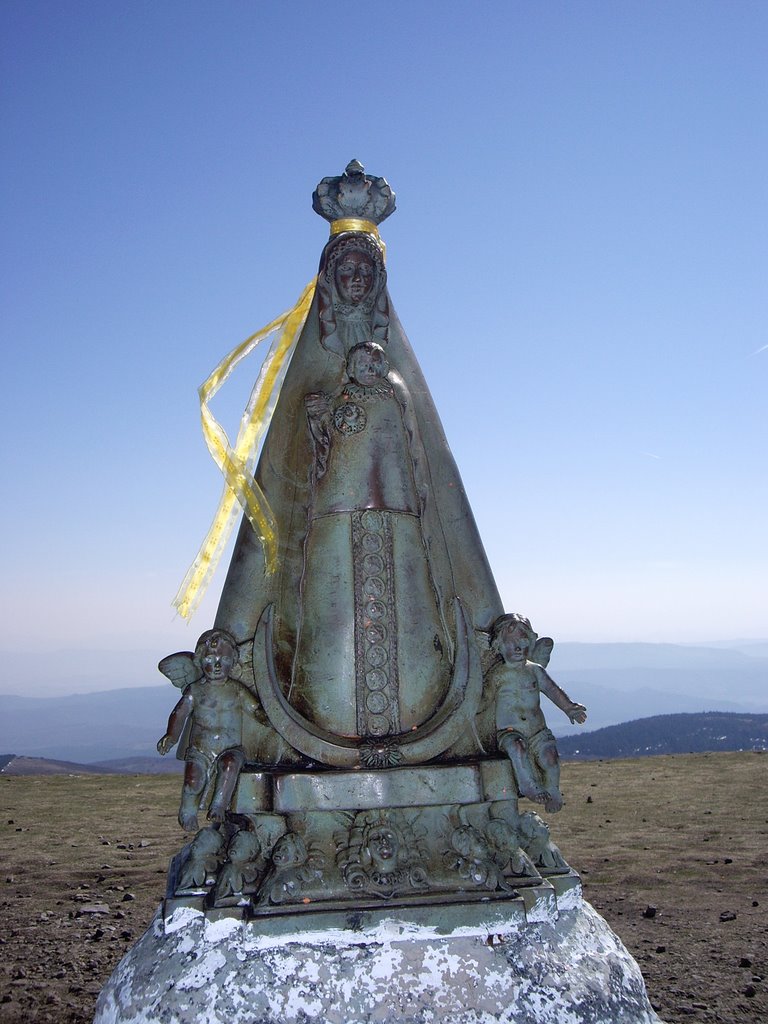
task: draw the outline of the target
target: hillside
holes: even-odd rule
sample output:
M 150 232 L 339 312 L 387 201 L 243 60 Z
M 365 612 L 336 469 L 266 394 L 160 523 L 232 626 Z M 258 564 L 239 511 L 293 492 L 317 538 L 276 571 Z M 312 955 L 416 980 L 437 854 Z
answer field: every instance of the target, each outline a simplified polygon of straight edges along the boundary
M 562 758 L 573 760 L 623 758 L 662 754 L 696 753 L 700 752 L 768 750 L 768 714 L 747 714 L 704 712 L 693 714 L 658 715 L 558 739 L 558 748 Z
M 42 758 L 11 755 L 0 755 L 0 774 L 8 776 L 101 774 L 112 774 L 116 770 L 103 766 L 79 764 L 79 763 Z
M 107 774 L 179 774 L 183 769 L 185 763 L 174 758 L 148 757 L 126 758 L 86 764 L 39 757 L 33 757 L 11 754 L 0 755 L 0 774 L 10 776 L 52 775 Z

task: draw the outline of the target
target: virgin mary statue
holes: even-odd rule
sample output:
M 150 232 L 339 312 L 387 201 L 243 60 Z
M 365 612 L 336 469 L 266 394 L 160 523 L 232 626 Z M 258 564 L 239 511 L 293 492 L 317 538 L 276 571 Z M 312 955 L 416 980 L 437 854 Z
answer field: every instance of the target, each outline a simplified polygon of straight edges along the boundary
M 331 222 L 331 237 L 322 253 L 315 296 L 284 380 L 255 474 L 277 524 L 278 570 L 267 575 L 260 540 L 246 519 L 241 526 L 215 622 L 242 643 L 254 639 L 254 677 L 268 717 L 290 747 L 313 762 L 344 766 L 449 760 L 483 750 L 473 728 L 482 686 L 478 639 L 503 610 L 462 484 L 424 378 L 391 304 L 377 224 L 394 210 L 394 196 L 384 179 L 367 177 L 355 161 L 340 178 L 323 179 L 313 198 L 315 209 Z

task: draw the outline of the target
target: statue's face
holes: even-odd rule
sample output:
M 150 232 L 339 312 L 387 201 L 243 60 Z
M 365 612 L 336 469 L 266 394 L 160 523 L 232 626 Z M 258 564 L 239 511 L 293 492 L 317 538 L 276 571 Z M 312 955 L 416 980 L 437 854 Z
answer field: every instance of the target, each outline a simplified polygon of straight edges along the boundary
M 204 652 L 201 658 L 201 665 L 206 679 L 210 681 L 220 681 L 228 678 L 236 662 L 236 654 L 231 644 L 225 638 L 213 636 L 206 644 Z
M 372 288 L 374 276 L 374 266 L 371 257 L 364 252 L 352 250 L 344 255 L 336 266 L 335 273 L 335 281 L 337 289 L 343 300 L 354 305 L 361 303 L 367 296 Z
M 531 643 L 530 638 L 523 627 L 515 623 L 511 623 L 501 629 L 497 642 L 497 647 L 505 661 L 518 663 L 527 660 Z
M 398 840 L 393 830 L 382 826 L 372 830 L 369 835 L 367 845 L 374 864 L 380 869 L 391 869 L 398 851 Z
M 372 386 L 383 378 L 386 374 L 386 367 L 383 353 L 377 349 L 370 350 L 363 348 L 353 352 L 349 360 L 348 371 L 350 378 L 357 383 L 364 386 Z

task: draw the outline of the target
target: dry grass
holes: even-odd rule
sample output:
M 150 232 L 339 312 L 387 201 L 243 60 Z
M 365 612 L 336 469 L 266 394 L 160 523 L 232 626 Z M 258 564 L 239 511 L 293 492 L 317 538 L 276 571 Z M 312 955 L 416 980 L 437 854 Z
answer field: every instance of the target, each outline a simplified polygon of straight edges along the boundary
M 743 753 L 661 757 L 628 761 L 584 762 L 564 765 L 563 782 L 568 804 L 552 823 L 553 834 L 568 860 L 583 873 L 586 896 L 603 914 L 641 964 L 653 1003 L 665 1021 L 739 1022 L 768 1020 L 768 936 L 766 868 L 768 861 L 768 755 Z M 91 1021 L 96 994 L 127 947 L 136 940 L 150 920 L 163 891 L 167 864 L 184 840 L 176 821 L 179 778 L 144 776 L 81 776 L 77 777 L 0 777 L 0 854 L 3 866 L 0 878 L 0 1020 L 5 1024 L 83 1024 Z M 107 904 L 108 913 L 82 913 L 91 904 Z M 642 915 L 649 904 L 658 908 L 653 919 Z M 721 921 L 721 913 L 735 913 L 735 920 Z

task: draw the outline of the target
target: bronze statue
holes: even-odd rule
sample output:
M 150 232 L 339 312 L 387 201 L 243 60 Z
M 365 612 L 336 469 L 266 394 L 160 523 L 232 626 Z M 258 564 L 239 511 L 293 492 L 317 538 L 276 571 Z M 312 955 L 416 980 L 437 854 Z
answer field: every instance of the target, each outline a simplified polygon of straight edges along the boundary
M 227 630 L 215 629 L 202 633 L 194 653 L 184 652 L 169 656 L 160 663 L 161 670 L 178 686 L 183 686 L 183 694 L 170 715 L 166 732 L 157 743 L 158 752 L 164 756 L 178 741 L 180 755 L 186 762 L 179 821 L 186 831 L 196 831 L 198 827 L 197 813 L 209 795 L 208 820 L 223 822 L 230 806 L 240 772 L 247 758 L 243 744 L 244 722 L 257 716 L 261 709 L 258 697 L 237 678 L 239 656 L 237 644 Z
M 553 645 L 549 638 L 539 639 L 527 618 L 514 613 L 498 617 L 491 630 L 491 648 L 501 655 L 502 662 L 491 670 L 488 677 L 488 685 L 495 694 L 495 709 L 498 747 L 508 755 L 513 765 L 519 793 L 533 801 L 544 804 L 547 811 L 553 814 L 561 809 L 563 801 L 559 786 L 560 770 L 555 737 L 547 725 L 540 706 L 539 694 L 544 693 L 575 723 L 583 723 L 587 716 L 586 707 L 572 701 L 545 671 Z
M 528 851 L 566 875 L 570 869 L 550 851 L 548 826 L 519 814 L 518 794 L 557 811 L 562 804 L 556 747 L 538 701 L 543 691 L 576 722 L 585 720 L 585 708 L 572 702 L 544 671 L 553 642 L 537 639 L 526 618 L 505 615 L 463 488 L 423 376 L 395 313 L 386 286 L 384 251 L 376 225 L 394 210 L 394 195 L 384 179 L 371 177 L 354 160 L 341 177 L 323 179 L 314 197 L 315 209 L 331 222 L 331 237 L 323 250 L 314 298 L 279 392 L 254 477 L 274 520 L 279 557 L 276 572 L 268 572 L 260 539 L 248 520 L 243 520 L 213 629 L 203 634 L 195 650 L 165 658 L 159 667 L 183 692 L 157 748 L 164 754 L 176 743 L 187 763 L 179 818 L 193 832 L 201 809 L 227 833 L 229 854 L 206 905 L 245 907 L 252 916 L 377 905 L 395 899 L 409 905 L 459 899 L 513 898 L 519 887 L 542 884 Z

